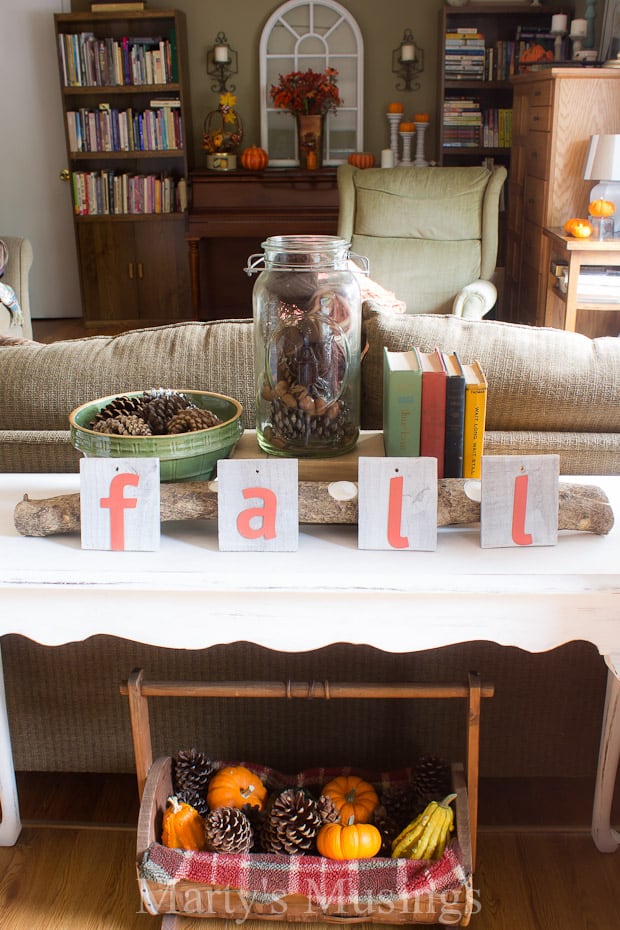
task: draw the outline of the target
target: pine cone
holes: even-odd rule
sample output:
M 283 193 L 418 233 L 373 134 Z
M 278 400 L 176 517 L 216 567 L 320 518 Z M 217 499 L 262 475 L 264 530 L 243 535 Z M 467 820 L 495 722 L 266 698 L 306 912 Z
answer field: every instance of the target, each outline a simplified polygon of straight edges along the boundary
M 140 415 L 143 405 L 143 396 L 131 397 L 120 396 L 115 398 L 102 408 L 95 416 L 90 424 L 90 429 L 97 429 L 97 423 L 122 415 L 130 415 L 135 414 Z
M 209 410 L 198 408 L 196 407 L 178 412 L 168 421 L 167 428 L 168 434 L 177 434 L 190 432 L 207 428 L 214 426 L 221 422 L 219 418 Z
M 451 784 L 450 764 L 435 755 L 428 754 L 421 757 L 416 764 L 414 774 L 414 784 L 420 809 L 432 800 L 440 799 L 450 792 Z
M 207 849 L 212 852 L 235 853 L 244 853 L 250 850 L 254 842 L 253 831 L 249 821 L 245 813 L 240 809 L 222 807 L 209 812 L 205 819 L 205 832 Z
M 382 845 L 380 855 L 391 856 L 392 841 L 396 838 L 407 821 L 401 826 L 399 822 L 393 817 L 388 814 L 384 805 L 380 804 L 375 809 L 373 813 L 373 823 L 380 833 L 382 838 Z
M 333 800 L 329 797 L 325 795 L 321 795 L 318 800 L 317 805 L 318 812 L 321 818 L 322 824 L 333 823 L 338 822 L 339 818 L 339 812 Z
M 178 412 L 193 406 L 190 400 L 184 394 L 167 389 L 154 389 L 144 394 L 142 411 L 141 415 L 149 425 L 153 434 L 158 435 L 166 434 L 169 420 Z
M 322 824 L 317 802 L 302 788 L 290 788 L 283 791 L 272 799 L 262 831 L 261 840 L 263 850 L 269 853 L 294 855 L 309 851 Z
M 209 781 L 214 770 L 212 761 L 201 752 L 193 748 L 188 750 L 179 750 L 173 764 L 173 785 L 175 794 L 180 795 L 191 794 L 206 798 Z
M 182 790 L 175 792 L 178 801 L 188 804 L 192 807 L 205 819 L 209 813 L 209 807 L 207 801 L 206 796 L 190 790 L 188 789 L 182 789 Z
M 93 429 L 97 432 L 107 434 L 133 436 L 148 436 L 152 435 L 151 429 L 138 414 L 122 414 L 117 416 L 101 420 L 95 423 Z
M 385 810 L 385 816 L 399 825 L 398 833 L 418 812 L 418 793 L 414 783 L 410 782 L 402 785 L 388 785 L 381 793 L 381 804 Z

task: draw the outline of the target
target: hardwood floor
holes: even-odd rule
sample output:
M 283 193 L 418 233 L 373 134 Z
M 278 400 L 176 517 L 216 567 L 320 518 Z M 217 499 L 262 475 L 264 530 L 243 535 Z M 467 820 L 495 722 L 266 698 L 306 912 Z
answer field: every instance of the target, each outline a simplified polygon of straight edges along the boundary
M 69 318 L 65 319 L 32 320 L 34 341 L 46 343 L 98 335 L 114 335 L 126 331 L 127 327 L 122 324 L 111 324 L 107 326 L 93 327 L 86 327 L 81 318 Z
M 162 918 L 144 913 L 135 878 L 135 828 L 137 804 L 134 776 L 19 774 L 18 783 L 25 827 L 17 843 L 13 848 L 0 848 L 0 930 L 159 930 Z M 601 854 L 594 847 L 589 831 L 592 783 L 587 779 L 481 780 L 481 800 L 478 863 L 474 879 L 476 908 L 470 924 L 473 930 L 614 930 L 618 925 L 618 892 L 620 888 L 620 854 Z M 206 921 L 183 919 L 182 930 L 235 930 L 235 922 L 222 919 Z M 249 919 L 245 930 L 264 930 L 265 923 Z M 319 924 L 297 924 L 298 930 L 319 930 Z M 615 823 L 620 822 L 620 798 L 616 794 Z M 370 930 L 371 924 L 361 923 L 362 930 Z

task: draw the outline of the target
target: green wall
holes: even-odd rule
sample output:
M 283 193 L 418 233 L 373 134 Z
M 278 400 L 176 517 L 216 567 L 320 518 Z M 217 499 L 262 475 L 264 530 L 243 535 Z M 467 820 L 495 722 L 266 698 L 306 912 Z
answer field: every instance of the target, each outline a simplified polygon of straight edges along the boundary
M 389 129 L 385 115 L 388 103 L 398 99 L 404 104 L 407 117 L 415 112 L 429 112 L 432 126 L 427 134 L 425 156 L 430 159 L 437 157 L 437 127 L 440 42 L 440 13 L 445 4 L 442 0 L 344 0 L 339 0 L 356 19 L 364 39 L 365 109 L 364 119 L 365 129 L 364 149 L 379 155 L 381 149 L 389 146 Z M 231 45 L 238 53 L 239 74 L 231 80 L 236 85 L 237 107 L 244 123 L 244 144 L 260 144 L 258 76 L 259 72 L 258 47 L 261 31 L 268 18 L 280 4 L 277 0 L 226 0 L 225 4 L 205 0 L 177 0 L 173 7 L 186 13 L 188 29 L 189 61 L 194 136 L 193 145 L 193 166 L 204 166 L 204 154 L 201 148 L 202 127 L 206 114 L 217 106 L 218 96 L 210 91 L 211 80 L 206 73 L 206 53 L 220 31 L 225 33 Z M 406 27 L 411 29 L 417 44 L 424 49 L 425 70 L 420 77 L 421 90 L 405 93 L 395 91 L 397 77 L 391 71 L 391 51 L 398 46 Z M 148 9 L 170 9 L 173 4 L 160 0 L 148 0 Z M 90 10 L 89 0 L 73 0 L 73 11 Z M 577 0 L 575 8 L 582 17 L 586 0 Z

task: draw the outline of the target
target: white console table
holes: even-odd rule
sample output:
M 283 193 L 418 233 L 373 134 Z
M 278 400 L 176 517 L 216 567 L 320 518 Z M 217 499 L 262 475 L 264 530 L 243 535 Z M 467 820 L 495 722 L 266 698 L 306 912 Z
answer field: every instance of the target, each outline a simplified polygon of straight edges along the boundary
M 317 649 L 337 641 L 369 645 L 396 653 L 422 650 L 469 641 L 489 641 L 538 653 L 578 639 L 593 643 L 608 664 L 608 684 L 593 814 L 593 836 L 599 850 L 611 852 L 620 845 L 620 836 L 609 823 L 620 745 L 620 478 L 570 478 L 571 482 L 593 483 L 606 490 L 616 516 L 616 526 L 607 537 L 563 530 L 556 547 L 481 550 L 478 527 L 440 528 L 436 552 L 358 551 L 356 526 L 301 526 L 298 552 L 276 554 L 219 552 L 215 522 L 166 524 L 159 552 L 119 553 L 82 550 L 78 535 L 25 539 L 14 530 L 13 509 L 24 493 L 36 499 L 79 490 L 78 475 L 1 475 L 0 481 L 0 634 L 17 633 L 50 647 L 103 633 L 163 647 L 201 649 L 225 642 L 248 641 L 280 651 L 296 652 Z M 0 674 L 0 845 L 14 844 L 21 830 L 2 675 Z

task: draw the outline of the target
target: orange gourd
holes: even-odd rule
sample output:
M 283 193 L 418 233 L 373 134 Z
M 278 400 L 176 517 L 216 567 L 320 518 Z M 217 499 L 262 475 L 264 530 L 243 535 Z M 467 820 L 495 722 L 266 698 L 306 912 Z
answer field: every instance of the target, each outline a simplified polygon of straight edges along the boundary
M 248 170 L 263 170 L 267 165 L 269 160 L 267 151 L 257 146 L 253 145 L 243 150 L 241 157 L 241 163 L 244 168 Z
M 162 835 L 162 844 L 167 847 L 188 850 L 201 850 L 205 848 L 206 842 L 203 819 L 196 809 L 184 802 L 180 802 L 176 796 L 170 796 L 168 800 L 167 806 L 163 816 Z
M 415 123 L 411 122 L 404 121 L 399 124 L 399 128 L 400 132 L 415 132 Z
M 239 808 L 249 805 L 260 810 L 264 808 L 267 795 L 267 790 L 258 776 L 243 766 L 230 766 L 218 770 L 210 779 L 207 795 L 208 806 L 212 810 L 222 807 Z
M 342 775 L 335 778 L 324 786 L 321 793 L 329 797 L 334 803 L 339 814 L 340 823 L 347 824 L 351 821 L 355 823 L 367 823 L 379 802 L 378 796 L 372 785 L 358 776 L 348 775 Z
M 602 198 L 598 198 L 590 203 L 588 209 L 591 216 L 604 218 L 613 216 L 615 212 L 615 205 L 612 201 L 606 200 Z
M 336 823 L 328 823 L 321 828 L 317 836 L 317 849 L 321 856 L 336 860 L 370 858 L 376 855 L 381 848 L 382 840 L 380 832 L 374 825 L 366 823 L 352 823 L 348 824 Z
M 356 152 L 350 154 L 348 157 L 348 163 L 353 166 L 359 169 L 363 169 L 372 168 L 375 163 L 375 156 L 371 153 Z
M 587 219 L 579 218 L 570 218 L 564 225 L 565 232 L 569 235 L 576 238 L 589 238 L 593 232 L 593 228 L 591 224 Z

